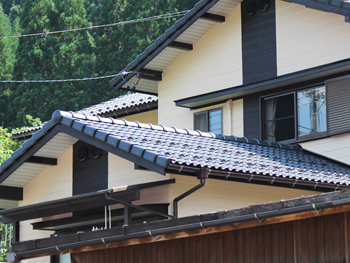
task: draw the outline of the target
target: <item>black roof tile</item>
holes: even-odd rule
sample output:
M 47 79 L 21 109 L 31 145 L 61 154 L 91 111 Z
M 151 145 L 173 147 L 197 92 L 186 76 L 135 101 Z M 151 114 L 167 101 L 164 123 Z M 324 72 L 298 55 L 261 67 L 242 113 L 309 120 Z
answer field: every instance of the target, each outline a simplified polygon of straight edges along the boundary
M 94 116 L 88 116 L 75 113 L 56 111 L 53 115 L 53 119 L 45 125 L 51 127 L 56 123 L 70 127 L 129 153 L 166 168 L 170 164 L 187 165 L 234 172 L 240 172 L 275 177 L 288 178 L 334 184 L 350 185 L 350 166 L 337 162 L 325 157 L 311 153 L 299 147 L 291 147 L 287 145 L 277 144 L 266 145 L 257 140 L 253 140 L 246 142 L 232 136 L 223 140 L 221 136 L 210 133 L 165 127 L 160 125 L 144 124 Z M 2 163 L 0 171 L 13 163 L 20 153 L 20 152 Z M 30 147 L 35 141 L 31 138 L 23 147 Z

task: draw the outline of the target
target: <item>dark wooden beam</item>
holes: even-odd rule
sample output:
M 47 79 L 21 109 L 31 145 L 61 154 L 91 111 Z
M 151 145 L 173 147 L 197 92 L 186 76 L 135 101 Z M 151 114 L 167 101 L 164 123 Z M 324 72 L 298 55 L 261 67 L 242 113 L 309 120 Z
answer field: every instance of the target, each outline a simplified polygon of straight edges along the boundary
M 6 186 L 0 185 L 0 199 L 14 200 L 16 201 L 23 200 L 23 188 L 17 187 Z
M 141 69 L 137 75 L 138 78 L 140 75 L 139 75 L 141 72 L 141 78 L 155 81 L 161 81 L 162 79 L 162 72 L 160 71 L 151 70 L 147 69 Z
M 57 165 L 57 159 L 55 158 L 51 158 L 35 156 L 33 156 L 29 157 L 26 161 L 26 162 L 40 164 L 49 165 L 53 165 L 51 166 Z
M 175 41 L 174 41 L 170 43 L 169 46 L 170 47 L 179 49 L 189 51 L 193 50 L 193 45 L 191 44 Z
M 225 16 L 218 15 L 209 13 L 205 13 L 200 17 L 203 19 L 205 19 L 211 21 L 220 23 L 225 22 Z

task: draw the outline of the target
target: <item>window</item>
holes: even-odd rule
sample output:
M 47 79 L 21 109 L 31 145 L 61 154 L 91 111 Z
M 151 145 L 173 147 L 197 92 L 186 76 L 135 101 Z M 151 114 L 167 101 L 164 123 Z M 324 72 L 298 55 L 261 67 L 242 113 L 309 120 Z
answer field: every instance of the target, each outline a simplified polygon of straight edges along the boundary
M 297 140 L 302 138 L 306 138 L 315 134 L 319 135 L 319 134 L 327 131 L 326 98 L 325 86 L 320 86 L 288 93 L 272 97 L 265 98 L 263 106 L 264 114 L 264 120 L 263 124 L 264 138 L 272 142 L 290 140 Z
M 222 133 L 222 108 L 217 108 L 219 109 L 208 110 L 210 111 L 205 111 L 197 113 L 194 114 L 194 130 L 198 130 L 206 132 L 212 132 L 216 134 L 218 134 Z

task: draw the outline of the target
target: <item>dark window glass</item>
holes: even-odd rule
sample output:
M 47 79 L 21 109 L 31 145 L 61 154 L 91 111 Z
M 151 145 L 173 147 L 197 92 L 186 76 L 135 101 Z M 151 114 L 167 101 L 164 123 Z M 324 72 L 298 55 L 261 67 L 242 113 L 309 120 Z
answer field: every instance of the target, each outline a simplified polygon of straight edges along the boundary
M 295 127 L 294 104 L 294 94 L 287 94 L 289 95 L 280 96 L 275 98 L 267 99 L 265 102 L 265 125 L 264 129 L 265 133 L 265 139 L 266 139 L 272 142 L 281 141 L 295 138 Z
M 222 133 L 222 109 L 220 108 L 218 109 L 210 110 L 197 113 L 194 114 L 194 130 L 198 130 L 206 132 L 212 132 L 216 134 Z
M 300 138 L 301 136 L 310 135 L 327 131 L 326 108 L 326 94 L 325 87 L 323 86 L 298 91 L 288 94 L 265 99 L 264 104 L 264 138 L 272 142 L 281 141 Z M 297 126 L 297 135 L 296 132 L 296 124 Z M 295 116 L 295 112 L 297 112 L 297 116 Z
M 202 112 L 200 113 L 196 113 L 194 116 L 194 130 L 198 130 L 206 132 L 209 131 L 208 128 L 208 113 L 206 112 Z

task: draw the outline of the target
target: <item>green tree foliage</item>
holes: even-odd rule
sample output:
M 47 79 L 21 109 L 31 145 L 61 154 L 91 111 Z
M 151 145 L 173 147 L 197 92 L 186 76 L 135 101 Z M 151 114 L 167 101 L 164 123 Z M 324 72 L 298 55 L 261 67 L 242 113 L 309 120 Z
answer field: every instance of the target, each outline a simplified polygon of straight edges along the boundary
M 20 38 L 12 43 L 11 54 L 11 63 L 5 63 L 11 70 L 6 78 L 17 80 L 40 80 L 81 78 L 116 74 L 121 70 L 179 18 L 171 18 L 97 29 Z M 41 32 L 45 32 L 82 27 L 99 24 L 106 24 L 141 18 L 190 9 L 195 4 L 197 0 L 103 0 L 4 0 L 0 0 L 6 4 L 6 11 L 9 16 L 3 15 L 12 34 L 27 34 Z M 110 88 L 108 79 L 100 80 L 72 82 L 48 83 L 25 83 L 8 85 L 0 84 L 0 125 L 7 127 L 23 126 L 27 114 L 46 120 L 50 119 L 52 112 L 57 109 L 74 111 L 120 95 Z M 1 29 L 5 28 L 0 24 Z
M 15 61 L 15 52 L 17 44 L 17 40 L 14 38 L 10 39 L 0 39 L 0 80 L 11 80 Z M 9 84 L 0 85 L 0 125 L 5 125 L 5 120 L 7 116 L 7 110 L 8 110 L 7 106 L 9 102 L 10 86 Z M 9 17 L 4 13 L 0 3 L 0 36 L 8 36 L 13 34 L 16 32 L 13 32 Z
M 93 40 L 87 30 L 72 32 L 68 32 L 61 34 L 50 34 L 44 36 L 21 38 L 17 49 L 14 78 L 19 80 L 58 79 L 83 78 L 87 76 L 93 76 L 94 70 L 94 63 Z M 24 120 L 24 116 L 27 114 L 47 120 L 55 109 L 76 110 L 91 103 L 89 93 L 92 89 L 92 83 L 78 83 L 67 82 L 63 83 L 23 83 L 19 85 L 13 85 L 11 96 L 10 114 L 13 126 L 19 126 Z M 83 0 L 28 0 L 25 4 L 21 17 L 22 34 L 26 34 L 38 32 L 47 32 L 65 29 L 77 28 L 87 26 L 86 15 Z
M 120 71 L 149 45 L 155 41 L 168 28 L 179 19 L 174 17 L 165 19 L 149 21 L 125 25 L 101 28 L 97 31 L 95 39 L 96 46 L 95 50 L 96 58 L 96 68 L 100 75 L 112 74 Z M 137 1 L 129 0 L 103 0 L 101 8 L 101 13 L 98 22 L 100 24 L 107 24 L 143 18 L 190 9 L 198 1 L 194 0 L 177 1 L 169 0 L 141 0 Z M 104 100 L 114 97 L 114 93 L 110 93 L 106 90 Z M 108 87 L 99 87 L 100 89 L 108 89 Z
M 18 128 L 10 130 L 7 128 L 2 127 L 4 126 L 0 126 L 0 163 L 9 158 L 11 154 L 21 146 L 23 142 L 24 141 L 20 142 L 12 138 L 12 134 L 28 127 L 35 126 L 41 124 L 41 120 L 38 118 L 33 118 L 32 116 L 28 115 L 25 118 L 25 126 L 23 127 Z

